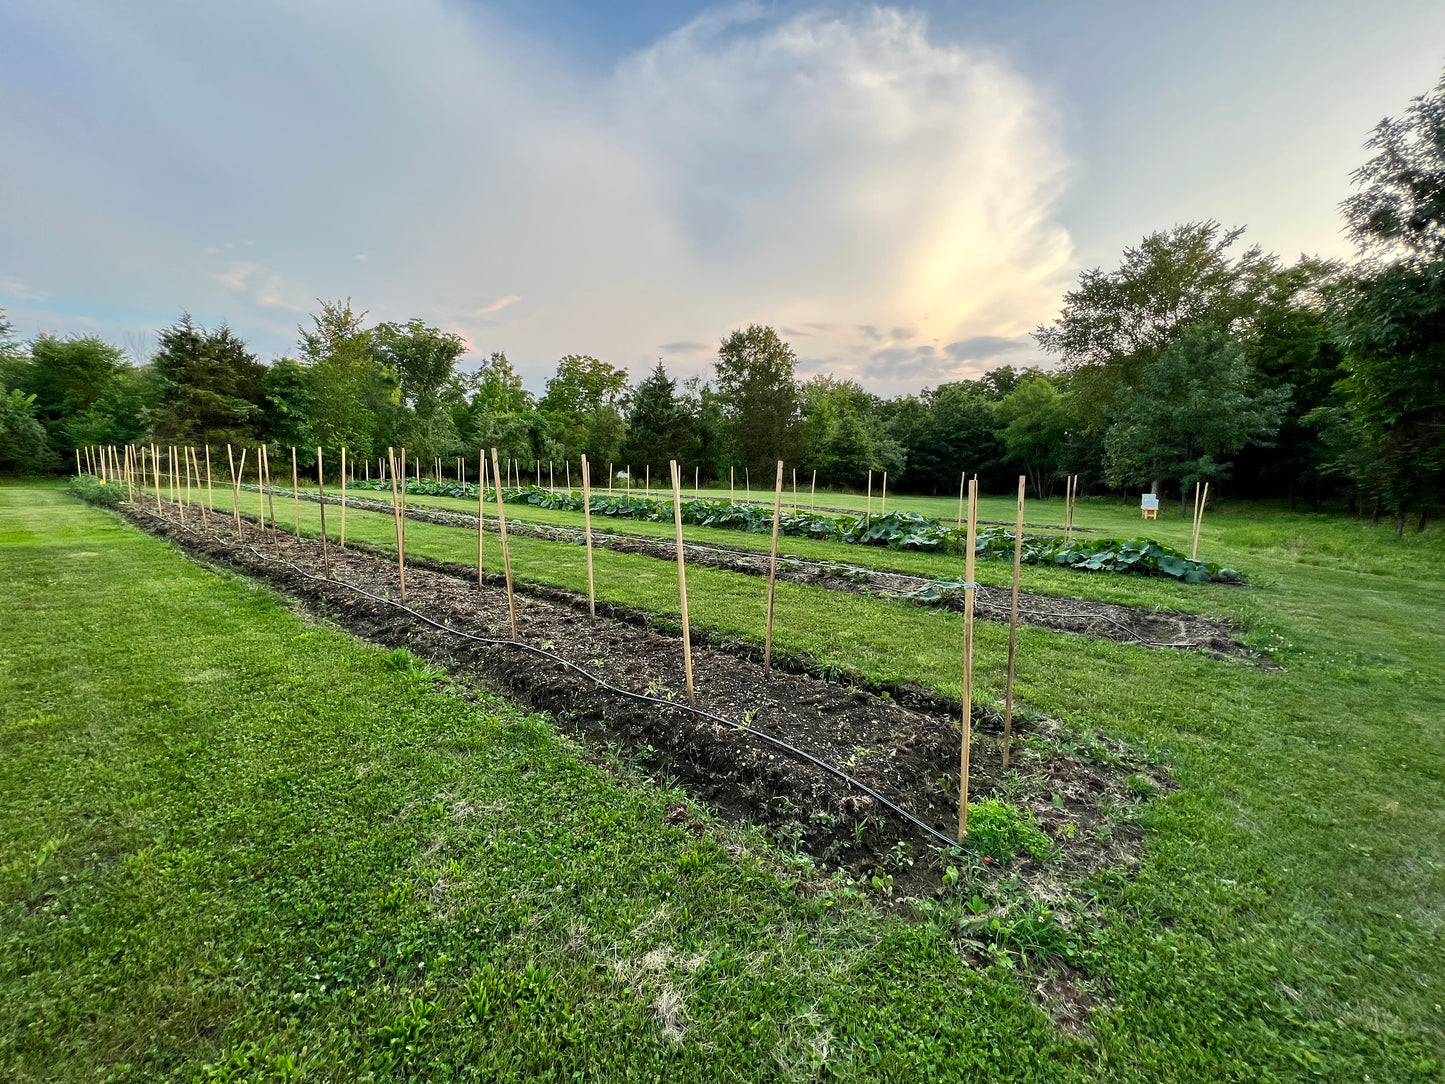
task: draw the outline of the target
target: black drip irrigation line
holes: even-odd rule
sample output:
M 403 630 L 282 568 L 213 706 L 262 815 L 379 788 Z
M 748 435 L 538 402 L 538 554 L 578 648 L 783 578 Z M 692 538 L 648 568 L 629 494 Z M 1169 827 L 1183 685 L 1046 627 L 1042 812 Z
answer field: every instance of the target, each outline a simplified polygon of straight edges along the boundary
M 942 580 L 903 572 L 781 555 L 777 558 L 781 565 L 807 566 L 838 574 L 860 573 L 870 577 L 886 576 L 911 581 L 922 585 L 956 589 L 974 588 L 986 599 L 991 591 L 980 583 L 968 583 L 954 579 Z M 1121 621 L 1102 614 L 1079 614 L 1020 608 L 1019 615 L 1066 620 L 1102 622 L 1112 625 L 1143 647 L 1176 649 L 1198 648 L 1198 641 L 1159 642 L 1147 640 Z M 719 546 L 711 546 L 695 543 L 684 543 L 685 549 L 693 552 L 719 554 L 740 558 L 766 560 L 768 554 Z M 416 513 L 418 507 L 426 507 L 428 516 L 455 520 L 463 524 L 475 523 L 477 516 L 434 506 L 414 506 L 408 511 L 409 517 L 425 523 Z M 583 530 L 562 525 L 540 524 L 523 520 L 511 520 L 534 531 L 579 536 Z M 666 544 L 649 536 L 593 530 L 594 538 L 636 542 Z M 302 499 L 317 501 L 317 496 L 308 491 L 301 494 Z M 382 505 L 382 501 L 372 498 L 350 498 Z M 272 486 L 274 493 L 291 496 L 291 492 Z M 378 511 L 357 504 L 362 511 Z M 329 503 L 339 504 L 339 498 L 329 498 Z M 906 594 L 892 597 L 908 600 Z
M 958 849 L 958 843 L 841 769 L 781 739 L 713 713 L 684 704 L 615 686 L 566 658 L 519 640 L 484 637 L 452 628 L 425 615 L 410 607 L 333 577 L 317 576 L 284 559 L 269 557 L 250 544 L 244 546 L 264 561 L 285 565 L 309 580 L 342 586 L 371 600 L 404 612 L 442 632 L 487 645 L 514 647 L 557 663 L 589 680 L 603 690 L 638 701 L 686 712 L 758 738 L 795 757 L 818 767 L 872 798 L 922 831 L 935 838 L 948 848 Z M 175 524 L 188 532 L 223 543 L 221 536 L 208 536 L 186 524 Z

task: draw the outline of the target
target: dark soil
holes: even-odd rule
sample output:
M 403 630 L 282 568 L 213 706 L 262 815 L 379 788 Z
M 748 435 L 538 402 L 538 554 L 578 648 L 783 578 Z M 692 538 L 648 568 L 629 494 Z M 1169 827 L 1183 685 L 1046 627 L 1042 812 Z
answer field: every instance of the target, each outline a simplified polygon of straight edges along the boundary
M 265 581 L 312 612 L 369 641 L 408 648 L 465 684 L 482 685 L 556 718 L 560 727 L 646 763 L 725 815 L 761 824 L 774 838 L 861 876 L 888 869 L 904 896 L 938 891 L 938 863 L 924 860 L 938 840 L 835 774 L 759 738 L 770 734 L 842 770 L 951 839 L 956 830 L 960 730 L 956 715 L 934 714 L 924 696 L 916 706 L 805 675 L 766 670 L 751 661 L 701 646 L 693 651 L 697 707 L 743 727 L 738 728 L 687 711 L 681 641 L 651 629 L 602 617 L 588 621 L 573 600 L 517 599 L 518 638 L 547 655 L 510 643 L 506 591 L 491 581 L 481 588 L 450 574 L 409 566 L 406 611 L 388 600 L 399 596 L 395 565 L 372 555 L 330 547 L 331 580 L 323 575 L 321 544 L 244 525 L 245 540 L 207 534 L 131 504 L 124 511 L 134 524 L 173 541 L 188 554 Z M 1029 812 L 1057 845 L 1058 855 L 1046 863 L 1020 854 L 1008 868 L 1044 899 L 1057 894 L 1057 886 L 1104 867 L 1133 868 L 1143 841 L 1134 815 L 1140 803 L 1169 787 L 1167 776 L 1115 743 L 1070 733 L 1055 721 L 1019 721 L 1010 772 L 1001 771 L 1000 719 L 976 708 L 971 748 L 970 797 L 998 796 Z M 461 638 L 450 629 L 493 640 L 487 643 Z M 615 687 L 599 685 L 573 666 Z
M 1230 620 L 1179 612 L 1020 592 L 1020 624 L 1156 648 L 1199 650 L 1213 655 L 1257 658 L 1254 652 L 1236 640 Z M 779 555 L 777 577 L 783 581 L 861 595 L 896 599 L 961 611 L 964 606 L 963 590 L 946 588 L 929 578 L 915 574 Z M 765 554 L 710 545 L 686 544 L 688 564 L 766 577 L 770 558 Z M 594 547 L 667 560 L 676 560 L 674 544 L 641 536 L 607 533 L 594 528 Z M 975 617 L 1006 624 L 1010 617 L 1010 592 L 1002 588 L 979 588 L 975 597 Z M 578 544 L 583 536 L 582 529 L 520 522 L 508 518 L 508 533 Z M 407 518 L 443 526 L 476 526 L 476 516 L 413 506 L 407 509 Z M 348 505 L 391 514 L 390 503 L 348 497 Z M 922 597 L 917 594 L 931 585 L 939 588 Z

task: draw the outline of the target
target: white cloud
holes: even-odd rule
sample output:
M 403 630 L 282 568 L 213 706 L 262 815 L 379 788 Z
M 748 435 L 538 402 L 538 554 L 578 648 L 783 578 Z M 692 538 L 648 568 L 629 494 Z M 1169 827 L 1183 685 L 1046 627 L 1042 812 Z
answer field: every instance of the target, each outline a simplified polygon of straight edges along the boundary
M 377 319 L 424 318 L 459 331 L 481 351 L 504 349 L 536 385 L 562 353 L 588 352 L 644 372 L 662 344 L 682 373 L 705 365 L 713 345 L 733 327 L 755 320 L 791 330 L 805 369 L 830 369 L 889 391 L 978 369 L 978 360 L 948 354 L 949 344 L 985 337 L 1013 340 L 1050 314 L 1071 264 L 1070 241 L 1052 215 L 1068 167 L 1046 102 L 1004 59 L 986 50 L 934 38 L 924 17 L 888 8 L 777 18 L 750 7 L 711 11 L 600 76 L 580 75 L 544 48 L 511 34 L 484 14 L 440 0 L 299 7 L 279 2 L 177 10 L 141 3 L 112 11 L 57 2 L 33 9 L 24 28 L 59 69 L 75 70 L 71 104 L 62 106 L 24 87 L 25 71 L 0 71 L 0 96 L 19 104 L 0 115 L 0 134 L 20 165 L 0 177 L 0 200 L 23 211 L 0 223 L 0 246 L 24 261 L 24 277 L 68 306 L 131 312 L 140 327 L 185 307 L 209 323 L 225 318 L 265 350 L 286 350 L 304 299 L 351 296 Z M 216 268 L 204 247 L 222 237 L 245 238 L 251 259 Z

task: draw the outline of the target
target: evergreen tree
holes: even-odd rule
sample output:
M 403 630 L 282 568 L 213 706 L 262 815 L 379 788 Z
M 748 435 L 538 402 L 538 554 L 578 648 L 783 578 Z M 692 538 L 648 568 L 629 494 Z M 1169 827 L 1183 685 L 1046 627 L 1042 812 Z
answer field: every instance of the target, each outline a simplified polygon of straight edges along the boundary
M 159 387 L 160 402 L 152 414 L 152 430 L 158 440 L 200 445 L 232 443 L 239 446 L 256 442 L 265 429 L 266 369 L 225 323 L 213 332 L 195 324 L 185 312 L 179 321 L 159 333 L 159 348 L 151 361 Z
M 795 355 L 789 346 L 770 327 L 751 325 L 744 330 L 732 332 L 721 344 L 716 365 L 716 388 L 727 421 L 735 452 L 741 462 L 762 477 L 771 477 L 777 460 L 796 460 L 801 448 L 799 394 L 795 378 Z

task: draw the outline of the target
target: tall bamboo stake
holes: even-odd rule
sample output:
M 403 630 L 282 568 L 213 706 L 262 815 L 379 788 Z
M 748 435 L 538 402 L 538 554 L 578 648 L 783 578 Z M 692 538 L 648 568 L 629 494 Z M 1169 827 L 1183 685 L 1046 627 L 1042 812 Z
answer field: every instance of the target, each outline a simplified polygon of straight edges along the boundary
M 882 488 L 880 514 L 886 516 L 887 480 L 887 471 L 885 470 L 882 477 Z
M 589 614 L 595 618 L 595 587 L 593 557 L 593 544 L 590 508 L 590 465 L 587 457 L 584 453 L 581 457 L 581 467 L 584 504 L 584 527 L 588 581 Z
M 766 619 L 764 669 L 770 669 L 775 605 L 775 593 L 779 528 L 782 484 L 783 480 L 783 460 L 778 460 L 776 470 L 775 495 L 772 526 Z
M 792 485 L 793 497 L 792 506 L 795 512 L 800 508 L 798 504 L 797 487 L 797 471 L 795 467 L 792 470 Z
M 191 484 L 192 478 L 190 456 L 190 447 L 186 446 L 182 451 L 186 482 L 185 492 L 186 502 L 188 506 L 192 504 L 192 488 Z
M 645 466 L 645 484 L 644 495 L 650 499 L 650 463 Z
M 238 538 L 240 537 L 241 531 L 239 512 L 239 481 L 232 447 L 228 442 L 226 446 L 228 455 L 233 501 L 233 518 Z M 243 465 L 244 463 L 244 449 L 243 451 Z
M 394 447 L 388 447 L 387 474 L 390 480 L 393 505 L 394 523 L 398 560 L 400 592 L 401 602 L 406 603 L 406 591 L 401 507 L 399 502 L 396 472 L 396 459 Z
M 484 501 L 487 473 L 486 453 L 484 449 L 479 449 L 478 494 L 478 528 L 477 551 L 477 580 L 479 589 L 483 586 L 484 572 Z
M 331 574 L 331 568 L 329 558 L 329 546 L 326 528 L 323 455 L 322 448 L 318 445 L 317 450 L 318 504 L 319 505 L 324 574 L 329 578 Z
M 750 468 L 745 465 L 745 498 L 749 503 L 751 500 L 750 477 Z
M 341 458 L 341 519 L 339 544 L 341 549 L 345 550 L 345 544 L 347 513 L 347 495 L 346 491 L 347 479 L 346 447 L 343 445 L 340 452 Z
M 1026 488 L 1026 475 L 1020 475 L 1018 483 L 1014 563 L 1011 596 L 1011 604 L 1007 665 L 1002 766 L 1006 771 L 1009 765 L 1015 677 L 1015 662 L 1019 605 L 1022 541 Z
M 872 489 L 873 472 L 870 468 L 868 472 L 867 493 L 867 516 L 871 521 Z
M 78 446 L 75 450 L 76 466 L 76 474 L 77 478 L 81 477 L 84 473 L 82 455 L 81 449 Z
M 159 467 L 160 461 L 157 446 L 153 443 L 151 446 L 151 452 L 152 466 L 155 482 L 157 514 L 162 515 L 161 487 Z
M 1197 552 L 1202 525 L 1202 521 L 1208 495 L 1209 483 L 1206 482 L 1198 499 L 1192 536 L 1191 555 L 1191 560 L 1197 560 Z
M 189 447 L 189 451 L 192 463 L 195 469 L 197 480 L 197 503 L 200 509 L 203 529 L 209 530 L 208 513 L 205 501 L 200 498 L 200 466 L 194 447 Z
M 730 465 L 729 490 L 729 505 L 735 504 L 735 466 Z
M 680 471 L 674 459 L 671 464 L 679 589 L 679 593 L 686 686 L 690 705 L 696 707 L 690 639 L 690 628 L 687 597 L 680 490 Z
M 964 648 L 963 669 L 959 815 L 958 839 L 961 844 L 967 836 L 970 745 L 971 741 L 973 665 L 974 609 L 976 587 L 974 583 L 977 516 L 977 479 L 969 482 L 966 571 Z
M 504 500 L 499 487 L 497 493 L 499 532 L 501 543 L 507 592 L 508 608 L 512 639 L 518 639 L 513 584 L 505 517 Z M 497 449 L 493 447 L 491 454 L 494 474 L 498 467 Z
M 296 448 L 292 446 L 293 474 L 293 518 L 296 538 L 300 540 L 299 519 L 299 474 Z
M 572 490 L 570 478 L 570 460 L 566 460 L 564 463 L 566 474 L 566 488 L 570 496 Z
M 274 541 L 277 531 L 277 522 L 274 504 L 274 486 L 270 477 L 269 464 L 269 446 L 263 443 L 260 447 L 260 454 L 262 461 L 265 484 L 267 508 L 269 513 L 270 526 Z
M 815 468 L 812 472 L 812 480 L 810 490 L 810 512 L 814 511 L 815 507 L 816 485 L 816 480 L 817 472 Z
M 401 469 L 400 512 L 400 545 L 399 556 L 404 568 L 404 559 L 407 536 L 407 465 L 406 450 L 403 446 L 401 450 L 400 465 Z
M 612 494 L 613 476 L 613 463 L 609 461 L 608 468 L 607 492 L 609 496 Z
M 179 505 L 178 482 L 176 467 L 176 446 L 168 446 L 167 479 L 170 500 L 176 504 L 182 520 L 185 518 Z
M 208 442 L 205 447 L 206 457 L 206 476 L 207 504 L 210 511 L 214 514 L 214 504 L 212 484 L 211 462 Z
M 963 529 L 964 501 L 964 497 L 966 482 L 966 472 L 961 474 L 958 510 L 957 525 L 959 529 Z

